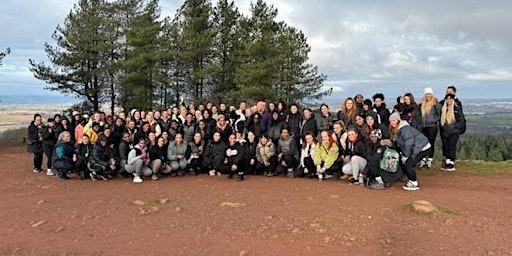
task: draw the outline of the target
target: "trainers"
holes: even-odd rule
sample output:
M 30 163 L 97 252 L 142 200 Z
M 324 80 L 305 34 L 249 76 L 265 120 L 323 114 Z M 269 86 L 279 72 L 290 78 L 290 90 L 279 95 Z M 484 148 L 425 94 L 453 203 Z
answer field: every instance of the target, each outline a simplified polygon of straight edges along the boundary
M 454 165 L 452 164 L 446 164 L 446 168 L 445 166 L 444 171 L 451 172 L 456 170 Z
M 427 168 L 430 168 L 428 169 L 432 168 L 432 164 L 433 160 L 434 159 L 431 158 L 427 159 L 426 165 L 427 163 Z
M 417 181 L 415 182 L 409 180 L 403 187 L 404 190 L 411 191 L 419 190 L 419 186 Z
M 425 167 L 427 165 L 427 161 L 424 157 L 420 162 L 418 167 L 421 168 Z
M 324 174 L 320 173 L 319 172 L 318 177 L 319 181 L 323 181 L 324 179 Z
M 55 176 L 55 172 L 51 169 L 47 169 L 46 175 L 51 176 Z
M 324 179 L 329 179 L 333 177 L 333 175 L 328 174 L 324 174 Z
M 273 172 L 269 172 L 265 175 L 268 177 L 273 177 L 274 175 L 274 173 Z
M 210 170 L 209 173 L 210 176 L 215 176 L 216 175 L 216 171 L 212 170 Z
M 91 180 L 96 181 L 98 180 L 98 178 L 96 174 L 91 172 L 89 176 L 90 176 Z
M 362 186 L 364 186 L 364 176 L 363 175 L 359 175 L 358 178 L 358 184 Z
M 285 175 L 289 178 L 294 178 L 295 177 L 294 173 L 292 169 L 288 169 L 287 171 L 287 175 Z
M 35 173 L 39 173 L 43 170 L 42 169 L 34 168 L 33 171 Z
M 103 175 L 97 175 L 99 179 L 101 179 L 105 181 L 109 180 Z
M 133 182 L 134 183 L 142 183 L 143 181 L 140 177 L 139 175 L 134 175 Z
M 159 180 L 159 178 L 157 174 L 155 172 L 153 175 L 152 173 L 151 179 L 154 180 Z

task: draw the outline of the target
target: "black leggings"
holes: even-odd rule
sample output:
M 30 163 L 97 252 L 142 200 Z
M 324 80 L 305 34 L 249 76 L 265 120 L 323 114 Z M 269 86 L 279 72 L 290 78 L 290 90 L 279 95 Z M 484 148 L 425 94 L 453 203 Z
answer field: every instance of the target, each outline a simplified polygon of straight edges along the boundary
M 53 145 L 50 145 L 43 143 L 43 151 L 47 158 L 47 169 L 51 169 L 52 167 L 52 162 L 51 164 L 53 152 Z
M 402 169 L 403 170 L 404 170 L 408 177 L 410 181 L 416 181 L 417 179 L 416 172 L 414 166 L 415 165 L 428 155 L 430 149 L 425 149 L 427 150 L 422 151 L 413 159 L 409 157 L 404 165 L 400 159 L 400 165 Z
M 459 138 L 460 134 L 456 133 L 457 134 L 451 134 L 450 136 L 446 137 L 442 136 L 442 141 L 443 149 L 446 159 L 448 159 L 454 162 L 455 162 L 456 158 L 456 153 L 457 145 Z
M 34 156 L 33 161 L 34 167 L 35 169 L 40 170 L 42 165 L 43 159 L 43 152 L 38 152 L 40 153 L 33 153 Z
M 435 146 L 434 146 L 438 131 L 438 127 L 436 126 L 434 127 L 426 127 L 422 128 L 422 133 L 427 137 L 429 142 L 431 145 L 428 156 L 429 158 L 433 158 L 434 156 Z

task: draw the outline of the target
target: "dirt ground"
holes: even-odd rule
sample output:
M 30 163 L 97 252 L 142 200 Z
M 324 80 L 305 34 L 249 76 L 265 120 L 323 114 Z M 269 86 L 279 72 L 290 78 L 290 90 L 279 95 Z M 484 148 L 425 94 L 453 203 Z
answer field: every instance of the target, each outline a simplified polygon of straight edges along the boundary
M 32 156 L 22 147 L 9 147 L 2 145 L 0 151 L 2 181 L 0 185 L 0 255 L 247 255 L 490 255 L 512 255 L 512 174 L 485 177 L 458 173 L 419 174 L 421 190 L 412 192 L 403 191 L 398 184 L 384 191 L 374 191 L 342 182 L 329 180 L 321 183 L 316 180 L 278 177 L 249 177 L 243 182 L 208 176 L 166 177 L 158 181 L 145 180 L 142 184 L 133 184 L 130 179 L 116 179 L 108 181 L 74 180 L 63 181 L 41 174 L 32 173 Z M 425 200 L 457 211 L 457 215 L 420 215 L 406 210 L 404 205 L 415 200 Z

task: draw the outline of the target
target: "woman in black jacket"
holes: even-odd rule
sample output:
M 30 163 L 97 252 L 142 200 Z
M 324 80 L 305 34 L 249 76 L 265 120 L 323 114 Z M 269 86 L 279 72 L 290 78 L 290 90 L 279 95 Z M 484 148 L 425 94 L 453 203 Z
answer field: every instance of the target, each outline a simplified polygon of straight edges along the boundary
M 221 135 L 219 132 L 215 132 L 212 137 L 212 141 L 207 145 L 203 153 L 202 169 L 206 172 L 211 176 L 220 175 L 220 168 L 225 158 L 226 150 L 226 145 L 221 139 Z
M 347 130 L 346 149 L 344 155 L 348 156 L 348 162 L 342 167 L 342 171 L 346 179 L 346 175 L 353 175 L 348 181 L 353 184 L 358 184 L 362 182 L 363 175 L 360 173 L 367 165 L 366 155 L 367 157 L 366 146 L 362 137 L 361 139 L 359 133 L 355 127 L 351 127 Z
M 171 173 L 171 168 L 168 163 L 167 156 L 167 149 L 164 139 L 160 137 L 157 141 L 156 145 L 151 146 L 149 149 L 149 159 L 150 161 L 149 166 L 152 170 L 153 174 L 152 175 L 152 180 L 159 180 L 159 173 L 164 173 L 166 174 Z
M 236 135 L 232 133 L 229 137 L 229 144 L 226 148 L 225 159 L 220 168 L 220 172 L 228 174 L 228 178 L 231 179 L 236 172 L 239 181 L 242 181 L 244 178 L 244 149 L 243 145 L 239 144 L 236 139 Z
M 42 148 L 43 140 L 43 129 L 44 127 L 42 123 L 42 119 L 41 115 L 36 113 L 31 123 L 28 128 L 28 152 L 33 153 L 33 163 L 34 167 L 33 172 L 38 173 L 42 171 L 43 151 L 43 146 Z
M 444 171 L 455 171 L 456 151 L 457 144 L 459 139 L 459 136 L 465 132 L 466 128 L 466 122 L 465 117 L 462 111 L 455 101 L 455 94 L 447 94 L 441 111 L 441 117 L 440 121 L 441 129 L 441 136 L 443 147 L 443 151 L 446 158 Z
M 93 145 L 90 142 L 89 137 L 87 134 L 83 134 L 81 138 L 81 142 L 75 146 L 75 154 L 77 158 L 76 164 L 76 178 L 78 179 L 82 179 L 89 176 L 90 175 L 88 170 L 87 165 L 89 159 L 92 154 L 93 149 Z
M 58 136 L 55 130 L 55 122 L 53 118 L 49 118 L 46 126 L 43 128 L 42 133 L 43 141 L 42 145 L 43 151 L 47 157 L 47 175 L 50 176 L 56 175 L 55 174 L 52 169 L 52 163 L 53 148 L 55 147 L 57 140 Z

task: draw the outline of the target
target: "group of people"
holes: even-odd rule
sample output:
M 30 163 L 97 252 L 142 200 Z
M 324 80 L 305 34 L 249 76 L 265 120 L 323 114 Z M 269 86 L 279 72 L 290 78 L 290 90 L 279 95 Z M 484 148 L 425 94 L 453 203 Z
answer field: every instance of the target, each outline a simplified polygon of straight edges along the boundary
M 132 177 L 134 183 L 143 182 L 143 176 L 156 180 L 164 176 L 197 175 L 203 173 L 212 176 L 226 174 L 229 179 L 235 177 L 241 181 L 246 174 L 256 175 L 316 178 L 321 181 L 328 179 L 345 180 L 349 183 L 364 185 L 374 189 L 384 189 L 399 180 L 405 181 L 404 190 L 419 190 L 415 167 L 432 167 L 435 142 L 438 132 L 441 136 L 443 157 L 442 170 L 455 171 L 456 147 L 460 135 L 465 132 L 466 126 L 461 102 L 457 99 L 455 86 L 448 86 L 442 100 L 438 101 L 431 87 L 425 88 L 423 97 L 418 103 L 410 93 L 400 96 L 392 109 L 386 107 L 384 95 L 378 92 L 369 100 L 360 94 L 346 98 L 337 113 L 331 112 L 326 104 L 321 104 L 318 111 L 292 104 L 288 108 L 284 102 L 259 102 L 251 107 L 242 101 L 237 108 L 221 103 L 217 106 L 210 103 L 198 105 L 181 103 L 177 106 L 160 111 L 145 111 L 133 110 L 128 113 L 120 112 L 110 116 L 96 111 L 90 117 L 75 111 L 70 118 L 57 114 L 43 125 L 42 115 L 36 114 L 28 129 L 29 150 L 34 156 L 34 173 L 42 172 L 43 153 L 48 158 L 46 175 L 55 175 L 62 179 L 69 179 L 68 174 L 74 172 L 77 179 L 89 178 L 94 180 Z

